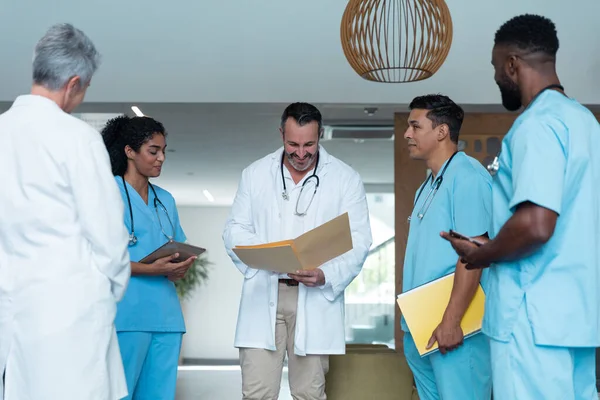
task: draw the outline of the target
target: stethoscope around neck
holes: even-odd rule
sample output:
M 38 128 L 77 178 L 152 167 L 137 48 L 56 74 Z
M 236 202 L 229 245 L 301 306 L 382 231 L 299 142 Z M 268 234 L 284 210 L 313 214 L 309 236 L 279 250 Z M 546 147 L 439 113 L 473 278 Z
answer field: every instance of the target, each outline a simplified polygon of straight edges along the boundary
M 295 214 L 299 216 L 304 216 L 307 212 L 311 205 L 313 201 L 320 183 L 319 177 L 317 175 L 317 170 L 319 162 L 319 153 L 317 152 L 316 156 L 316 160 L 313 172 L 309 177 L 305 179 L 300 190 L 296 203 Z M 302 196 L 303 191 L 306 185 L 313 178 L 315 182 L 314 192 L 313 190 L 312 196 L 305 211 L 301 213 L 298 210 L 299 202 Z M 282 155 L 280 166 L 281 177 L 283 186 L 282 197 L 285 201 L 289 201 L 289 197 L 285 181 L 284 170 L 284 160 L 286 155 L 285 150 Z
M 158 197 L 156 192 L 152 184 L 148 181 L 148 186 L 152 191 L 154 195 L 154 206 L 158 221 L 160 225 L 162 233 L 169 241 L 173 241 L 174 237 L 169 235 L 165 232 L 158 212 L 158 206 L 160 206 L 164 212 L 171 226 L 173 235 L 175 231 L 174 226 L 170 218 L 166 208 L 162 202 Z M 129 235 L 129 246 L 134 246 L 138 240 L 135 234 L 135 230 L 134 221 L 131 202 L 126 182 L 123 176 L 121 176 L 127 199 L 130 216 L 131 224 L 131 231 Z
M 429 207 L 433 201 L 434 197 L 442 183 L 445 172 L 452 160 L 458 152 L 454 152 L 450 158 L 449 158 L 444 167 L 434 181 L 423 204 L 421 208 L 417 214 L 417 217 L 422 220 Z M 432 173 L 430 173 L 425 182 L 421 187 L 414 203 L 415 207 L 421 195 L 427 185 L 427 183 L 431 181 L 432 177 Z M 408 217 L 408 222 L 412 221 L 411 220 L 411 216 Z

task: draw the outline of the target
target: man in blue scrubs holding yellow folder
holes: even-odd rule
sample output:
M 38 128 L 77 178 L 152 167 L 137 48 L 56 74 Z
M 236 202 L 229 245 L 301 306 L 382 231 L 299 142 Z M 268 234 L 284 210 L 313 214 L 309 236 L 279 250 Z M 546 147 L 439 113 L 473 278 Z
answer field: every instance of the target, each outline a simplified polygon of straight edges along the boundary
M 438 344 L 439 350 L 423 357 L 419 354 L 405 320 L 401 321 L 404 337 L 404 350 L 407 361 L 414 375 L 420 400 L 486 400 L 491 398 L 491 375 L 489 339 L 480 333 L 465 339 L 460 323 L 480 283 L 485 281 L 486 272 L 482 275 L 481 270 L 467 271 L 450 244 L 439 236 L 441 231 L 454 230 L 466 235 L 477 236 L 487 234 L 491 226 L 491 176 L 481 164 L 458 149 L 458 138 L 464 115 L 463 110 L 448 97 L 440 95 L 427 95 L 413 99 L 411 103 L 407 130 L 404 136 L 407 141 L 410 158 L 424 160 L 431 173 L 416 193 L 413 212 L 409 219 L 409 234 L 404 262 L 403 283 L 403 292 L 455 272 L 452 294 L 442 321 L 432 334 L 429 345 Z
M 493 185 L 493 220 L 492 239 L 478 248 L 465 240 L 454 239 L 443 233 L 464 260 L 475 265 L 491 265 L 482 331 L 490 338 L 495 399 L 596 400 L 595 349 L 600 343 L 600 125 L 588 109 L 566 95 L 557 75 L 555 65 L 559 43 L 555 26 L 549 19 L 535 15 L 520 15 L 503 24 L 496 33 L 492 60 L 504 107 L 512 112 L 525 107 L 503 140 L 500 154 L 489 168 L 495 174 Z

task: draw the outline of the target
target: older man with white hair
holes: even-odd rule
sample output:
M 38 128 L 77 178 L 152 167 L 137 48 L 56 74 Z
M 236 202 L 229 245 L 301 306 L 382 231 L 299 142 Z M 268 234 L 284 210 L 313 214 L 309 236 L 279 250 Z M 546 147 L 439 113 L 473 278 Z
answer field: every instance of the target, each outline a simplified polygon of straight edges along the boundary
M 33 83 L 31 94 L 19 96 L 8 111 L 0 116 L 0 141 L 4 147 L 0 161 L 3 188 L 0 192 L 0 371 L 5 373 L 4 390 L 0 390 L 0 400 L 34 399 L 61 400 L 116 400 L 128 395 L 114 324 L 117 302 L 122 297 L 130 276 L 130 262 L 127 248 L 128 234 L 122 220 L 123 204 L 112 174 L 108 155 L 100 134 L 87 124 L 69 114 L 82 102 L 100 58 L 95 46 L 83 32 L 68 24 L 52 26 L 36 46 L 33 62 Z

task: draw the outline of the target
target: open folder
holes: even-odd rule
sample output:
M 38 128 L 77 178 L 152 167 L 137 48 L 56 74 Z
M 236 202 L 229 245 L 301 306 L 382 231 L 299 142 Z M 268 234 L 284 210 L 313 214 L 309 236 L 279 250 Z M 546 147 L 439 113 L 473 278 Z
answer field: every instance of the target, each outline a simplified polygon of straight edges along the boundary
M 243 263 L 252 268 L 285 273 L 292 273 L 298 270 L 313 269 L 353 249 L 348 213 L 344 213 L 320 226 L 303 234 L 295 239 L 250 246 L 236 246 L 233 251 Z
M 397 302 L 420 355 L 424 356 L 438 350 L 437 342 L 429 349 L 425 349 L 433 333 L 442 320 L 444 313 L 449 302 L 454 280 L 454 273 L 445 276 L 398 295 Z M 480 283 L 475 294 L 461 321 L 461 326 L 465 338 L 480 333 L 484 312 L 485 295 Z
M 202 248 L 188 244 L 174 241 L 169 241 L 139 261 L 141 263 L 150 264 L 159 259 L 176 253 L 180 254 L 177 259 L 170 261 L 175 263 L 184 261 L 193 256 L 198 256 L 206 251 L 204 248 Z

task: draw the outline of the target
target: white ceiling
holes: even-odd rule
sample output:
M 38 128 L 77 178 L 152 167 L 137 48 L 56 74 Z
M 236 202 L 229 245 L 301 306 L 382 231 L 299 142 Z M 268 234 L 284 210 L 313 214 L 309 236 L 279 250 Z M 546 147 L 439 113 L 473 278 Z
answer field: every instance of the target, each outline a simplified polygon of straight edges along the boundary
M 578 0 L 575 6 L 569 6 L 565 0 L 447 0 L 453 20 L 454 32 L 452 47 L 446 62 L 434 77 L 422 82 L 409 84 L 379 84 L 366 81 L 357 76 L 347 63 L 340 44 L 340 24 L 347 0 L 231 0 L 227 1 L 191 0 L 62 0 L 58 2 L 35 0 L 2 0 L 0 20 L 0 48 L 3 52 L 0 80 L 0 101 L 9 101 L 28 88 L 32 48 L 50 24 L 70 21 L 85 31 L 95 42 L 105 59 L 90 91 L 88 100 L 100 102 L 231 102 L 284 103 L 300 100 L 322 103 L 408 103 L 414 96 L 427 92 L 444 92 L 460 103 L 495 104 L 499 101 L 498 91 L 492 79 L 491 54 L 494 32 L 507 19 L 524 12 L 542 13 L 556 21 L 561 43 L 559 70 L 568 92 L 584 103 L 600 104 L 600 81 L 597 76 L 600 65 L 598 18 L 600 7 L 599 0 Z
M 251 162 L 281 145 L 277 129 L 281 112 L 290 101 L 311 101 L 321 109 L 326 123 L 369 122 L 391 124 L 394 111 L 406 111 L 406 106 L 414 96 L 431 92 L 446 93 L 470 111 L 498 111 L 499 93 L 493 81 L 490 56 L 494 32 L 508 18 L 524 12 L 542 13 L 556 21 L 561 42 L 559 73 L 570 95 L 589 105 L 600 105 L 600 80 L 596 78 L 600 65 L 600 38 L 597 17 L 600 13 L 599 0 L 579 0 L 576 7 L 567 7 L 564 0 L 505 0 L 499 1 L 447 0 L 454 22 L 453 45 L 446 62 L 434 77 L 418 83 L 402 84 L 382 84 L 365 81 L 355 74 L 344 58 L 340 43 L 340 22 L 347 0 L 212 1 L 102 0 L 48 2 L 37 0 L 3 0 L 0 22 L 0 46 L 4 55 L 0 60 L 0 110 L 6 109 L 16 95 L 29 91 L 32 49 L 49 25 L 58 22 L 70 22 L 82 29 L 92 38 L 103 55 L 103 63 L 79 112 L 131 112 L 130 106 L 136 103 L 145 113 L 162 121 L 169 132 L 168 146 L 176 152 L 170 153 L 159 183 L 174 194 L 179 204 L 208 204 L 201 191 L 207 189 L 215 196 L 215 204 L 230 204 L 241 170 Z M 358 144 L 351 141 L 324 143 L 328 150 L 356 168 L 374 191 L 388 191 L 393 181 L 393 145 L 389 142 L 369 142 Z M 376 106 L 380 109 L 372 118 L 362 111 L 367 106 Z

